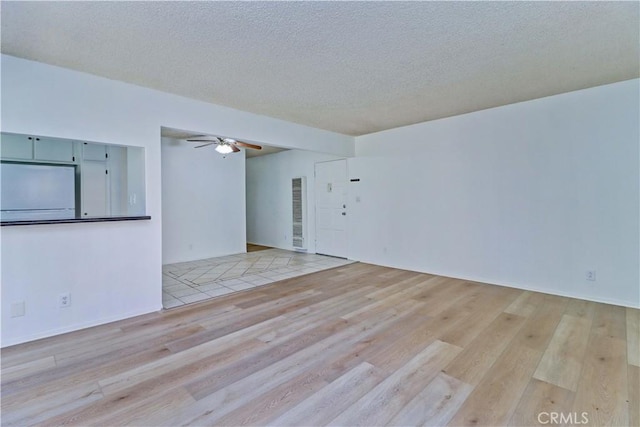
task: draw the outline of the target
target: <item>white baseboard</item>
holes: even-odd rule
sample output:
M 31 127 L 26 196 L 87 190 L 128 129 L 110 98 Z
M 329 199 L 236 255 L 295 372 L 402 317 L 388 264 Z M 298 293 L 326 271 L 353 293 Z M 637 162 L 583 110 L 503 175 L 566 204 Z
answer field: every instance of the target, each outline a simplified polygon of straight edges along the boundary
M 113 316 L 97 319 L 91 321 L 78 323 L 33 334 L 9 339 L 1 338 L 0 348 L 3 348 L 15 345 L 66 333 L 72 332 L 117 321 L 155 312 L 160 311 L 163 306 L 145 309 L 144 309 Z

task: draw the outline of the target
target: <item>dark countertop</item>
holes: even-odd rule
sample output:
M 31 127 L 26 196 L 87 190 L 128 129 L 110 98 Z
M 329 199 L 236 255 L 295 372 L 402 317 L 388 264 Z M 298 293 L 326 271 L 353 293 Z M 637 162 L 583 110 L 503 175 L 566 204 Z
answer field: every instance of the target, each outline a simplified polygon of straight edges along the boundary
M 0 226 L 10 226 L 29 225 L 52 224 L 80 223 L 97 222 L 129 221 L 136 220 L 150 220 L 152 216 L 114 216 L 112 217 L 96 217 L 80 218 L 58 219 L 27 220 L 15 220 L 1 221 Z

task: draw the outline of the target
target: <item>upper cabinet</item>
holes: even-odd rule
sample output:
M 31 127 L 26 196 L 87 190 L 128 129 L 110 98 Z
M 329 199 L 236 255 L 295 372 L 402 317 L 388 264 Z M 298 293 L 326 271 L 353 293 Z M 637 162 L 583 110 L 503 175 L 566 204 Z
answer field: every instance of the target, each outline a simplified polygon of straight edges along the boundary
M 9 159 L 28 160 L 33 159 L 33 141 L 34 137 L 25 135 L 3 133 L 1 137 L 0 146 L 0 154 L 3 159 Z
M 0 158 L 8 160 L 21 160 L 63 163 L 73 163 L 76 161 L 75 150 L 75 141 L 37 136 L 3 133 L 1 137 L 0 145 L 1 149 Z
M 108 157 L 107 152 L 107 146 L 103 144 L 89 143 L 86 142 L 82 144 L 83 153 L 82 151 L 82 159 L 86 161 L 106 161 Z
M 36 160 L 60 162 L 75 162 L 74 147 L 74 142 L 70 140 L 64 140 L 38 137 L 34 139 L 34 159 Z

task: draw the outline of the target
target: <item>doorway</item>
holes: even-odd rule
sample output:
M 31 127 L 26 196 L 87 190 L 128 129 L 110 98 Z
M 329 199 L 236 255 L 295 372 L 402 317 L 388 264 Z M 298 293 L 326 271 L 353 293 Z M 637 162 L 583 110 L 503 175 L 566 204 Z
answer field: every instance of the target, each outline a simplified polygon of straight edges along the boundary
M 247 253 L 261 251 L 270 249 L 274 249 L 272 247 L 260 245 L 255 244 L 247 242 L 246 247 L 247 245 Z
M 347 259 L 347 165 L 346 159 L 315 163 L 315 187 L 316 209 L 316 253 Z

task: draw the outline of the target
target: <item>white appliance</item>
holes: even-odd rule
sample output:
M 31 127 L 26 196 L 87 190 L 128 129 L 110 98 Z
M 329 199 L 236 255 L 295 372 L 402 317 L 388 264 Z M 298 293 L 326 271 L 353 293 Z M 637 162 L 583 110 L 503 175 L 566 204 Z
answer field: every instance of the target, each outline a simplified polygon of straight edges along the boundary
M 0 219 L 4 221 L 25 220 L 67 219 L 76 218 L 76 170 L 74 165 L 58 165 L 46 164 L 1 162 L 0 167 Z

